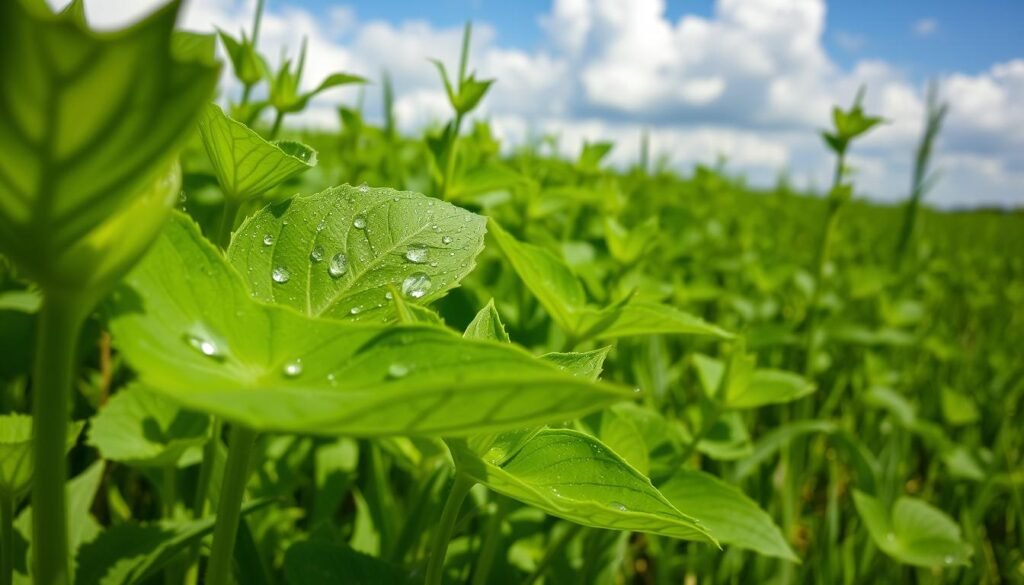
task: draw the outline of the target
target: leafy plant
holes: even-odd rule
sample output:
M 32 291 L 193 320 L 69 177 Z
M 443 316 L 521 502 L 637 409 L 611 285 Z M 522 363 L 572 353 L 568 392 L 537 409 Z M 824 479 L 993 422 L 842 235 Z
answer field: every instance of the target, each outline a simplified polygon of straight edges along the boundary
M 1024 264 L 1007 251 L 1024 247 L 1019 214 L 939 213 L 919 205 L 945 107 L 933 97 L 913 181 L 911 238 L 893 229 L 909 216 L 857 200 L 846 155 L 881 119 L 865 112 L 862 91 L 848 110 L 837 108 L 824 143 L 837 157 L 833 184 L 823 199 L 781 183 L 767 194 L 730 175 L 726 157 L 685 177 L 673 171 L 645 132 L 640 164 L 624 172 L 608 165 L 612 142 L 588 142 L 574 161 L 548 155 L 558 136 L 504 150 L 486 120 L 468 122 L 494 85 L 468 71 L 471 30 L 467 24 L 457 76 L 436 62 L 454 117 L 443 129 L 412 137 L 397 130 L 391 81 L 380 83 L 385 114 L 382 128 L 357 104 L 341 104 L 342 132 L 294 131 L 283 122 L 329 88 L 364 82 L 348 74 L 332 75 L 311 91 L 301 83 L 307 48 L 272 71 L 258 49 L 263 1 L 248 32 L 218 35 L 243 90 L 238 103 L 209 104 L 218 75 L 214 36 L 175 32 L 176 2 L 122 32 L 92 33 L 80 1 L 58 14 L 31 0 L 0 2 L 0 496 L 0 584 L 135 583 L 494 583 L 999 582 L 1018 572 L 1024 520 L 1018 413 L 1024 388 L 1020 359 Z M 276 110 L 273 127 L 259 119 L 267 107 Z

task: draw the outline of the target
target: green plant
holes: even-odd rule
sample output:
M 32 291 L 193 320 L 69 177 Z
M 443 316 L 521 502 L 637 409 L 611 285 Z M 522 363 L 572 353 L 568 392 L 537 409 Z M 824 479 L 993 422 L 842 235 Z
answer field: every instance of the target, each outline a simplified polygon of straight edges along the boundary
M 280 121 L 313 97 L 298 90 L 303 57 L 268 77 L 256 47 L 263 3 L 250 34 L 220 36 L 245 93 L 229 112 L 208 102 L 217 76 L 213 37 L 172 33 L 176 3 L 123 32 L 89 33 L 80 2 L 59 16 L 28 0 L 0 3 L 0 473 L 0 583 L 165 584 L 490 583 L 1000 582 L 1019 573 L 1024 526 L 1019 419 L 1024 373 L 1016 350 L 1024 340 L 1024 263 L 1004 251 L 1024 247 L 1020 214 L 940 213 L 920 206 L 913 274 L 892 263 L 892 237 L 905 215 L 855 199 L 846 158 L 852 143 L 879 123 L 860 104 L 836 112 L 825 142 L 836 155 L 835 179 L 826 199 L 786 186 L 762 194 L 729 175 L 723 159 L 685 177 L 648 158 L 623 173 L 607 166 L 611 142 L 587 143 L 575 161 L 542 155 L 537 144 L 504 152 L 485 121 L 462 127 L 493 83 L 468 74 L 469 26 L 456 81 L 438 64 L 456 116 L 439 135 L 404 136 L 395 128 L 391 83 L 383 82 L 384 127 L 362 117 L 362 103 L 341 106 L 342 133 L 291 130 Z M 276 129 L 258 123 L 264 79 L 277 112 Z M 75 125 L 45 114 L 48 102 L 74 112 Z M 918 151 L 925 170 L 935 134 Z

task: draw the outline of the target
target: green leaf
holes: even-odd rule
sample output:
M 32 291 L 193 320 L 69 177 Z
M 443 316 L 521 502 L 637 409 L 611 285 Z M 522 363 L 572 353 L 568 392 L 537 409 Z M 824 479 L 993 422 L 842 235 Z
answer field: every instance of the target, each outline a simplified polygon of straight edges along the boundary
M 467 327 L 463 336 L 467 338 L 488 340 L 502 342 L 511 342 L 498 313 L 492 298 L 485 307 L 481 309 Z
M 44 289 L 87 291 L 109 285 L 148 245 L 178 194 L 174 159 L 218 80 L 218 67 L 202 62 L 182 62 L 173 54 L 171 38 L 180 3 L 172 2 L 136 25 L 114 33 L 96 33 L 86 29 L 72 13 L 54 17 L 46 8 L 32 8 L 22 1 L 0 2 L 0 153 L 0 251 Z
M 187 448 L 204 444 L 209 435 L 209 416 L 181 409 L 176 403 L 139 385 L 132 385 L 116 393 L 92 420 L 88 435 L 88 443 L 99 450 L 101 455 L 106 459 L 139 465 L 166 466 L 175 464 Z
M 732 334 L 697 317 L 670 306 L 656 303 L 632 300 L 624 305 L 610 307 L 600 311 L 588 310 L 580 315 L 581 338 L 586 339 L 592 338 L 603 340 L 642 335 L 660 334 L 700 335 L 729 339 Z
M 267 65 L 243 31 L 241 41 L 236 39 L 224 31 L 217 28 L 218 35 L 224 46 L 232 65 L 236 78 L 245 85 L 254 85 L 262 78 Z
M 569 352 L 563 353 L 555 352 L 542 355 L 541 359 L 553 364 L 574 376 L 594 381 L 598 380 L 601 373 L 605 359 L 612 348 L 609 346 L 585 352 Z
M 878 500 L 859 491 L 854 491 L 855 505 L 875 544 L 886 554 L 903 563 L 921 567 L 934 568 L 969 565 L 973 548 L 962 540 L 960 528 L 949 516 L 921 500 L 907 497 L 898 498 L 891 512 Z
M 75 574 L 75 583 L 79 585 L 132 585 L 145 582 L 177 558 L 183 552 L 213 531 L 216 517 L 212 515 L 202 519 L 185 522 L 163 522 L 146 524 L 132 523 L 119 524 L 104 531 L 94 540 L 78 549 L 78 568 Z M 273 500 L 266 499 L 245 504 L 240 512 L 243 516 L 267 506 Z
M 523 444 L 519 450 L 504 460 L 500 466 L 485 462 L 466 447 L 455 442 L 453 452 L 459 471 L 497 492 L 551 514 L 582 525 L 617 530 L 645 532 L 682 539 L 715 542 L 708 530 L 692 517 L 678 510 L 640 473 L 598 440 L 580 432 L 564 429 L 547 429 L 539 432 Z
M 406 585 L 412 582 L 411 578 L 398 567 L 380 559 L 358 552 L 347 546 L 321 542 L 308 541 L 295 543 L 286 552 L 284 562 L 285 574 L 289 585 L 320 585 L 326 583 L 341 585 Z
M 600 421 L 600 429 L 598 435 L 601 441 L 609 447 L 642 474 L 649 475 L 650 469 L 649 449 L 635 420 L 628 412 L 621 412 L 614 407 L 603 411 Z
M 137 371 L 142 384 L 191 409 L 208 412 L 256 429 L 303 433 L 372 436 L 395 434 L 448 436 L 500 430 L 576 417 L 629 396 L 625 390 L 575 377 L 508 344 L 466 340 L 450 331 L 426 326 L 353 325 L 330 320 L 307 318 L 286 307 L 269 306 L 252 299 L 240 278 L 190 220 L 176 213 L 148 256 L 127 277 L 112 297 L 110 326 L 119 350 Z
M 961 426 L 973 424 L 980 420 L 980 414 L 977 406 L 973 400 L 967 395 L 956 391 L 948 387 L 943 387 L 941 393 L 941 405 L 943 416 L 947 423 L 953 426 Z
M 101 526 L 91 514 L 92 506 L 103 478 L 105 465 L 103 461 L 98 461 L 65 484 L 69 551 L 73 554 L 85 544 L 95 539 L 101 533 Z M 15 521 L 15 527 L 29 546 L 26 552 L 31 559 L 32 533 L 32 507 L 28 506 L 20 513 Z
M 228 253 L 232 264 L 244 275 L 255 298 L 295 308 L 306 315 L 373 322 L 394 318 L 390 287 L 395 286 L 409 302 L 427 303 L 442 297 L 475 267 L 475 259 L 483 247 L 485 219 L 454 206 L 416 193 L 345 185 L 329 189 L 315 195 L 295 198 L 284 204 L 267 207 L 243 223 L 237 232 Z
M 34 472 L 34 463 L 32 457 L 33 434 L 32 429 L 32 416 L 18 414 L 0 415 L 0 497 L 16 499 L 29 490 Z M 69 451 L 75 443 L 84 423 L 76 422 L 69 425 L 65 449 Z
M 511 266 L 549 314 L 566 333 L 573 333 L 577 330 L 578 313 L 583 307 L 586 301 L 583 289 L 579 281 L 566 264 L 547 250 L 534 245 L 518 241 L 504 230 L 495 220 L 490 221 L 490 233 Z
M 27 290 L 11 290 L 0 292 L 0 311 L 5 310 L 9 310 L 27 314 L 35 314 L 41 305 L 42 298 L 38 291 L 25 289 Z
M 798 562 L 796 555 L 788 544 L 782 532 L 767 513 L 736 487 L 702 471 L 680 469 L 667 481 L 658 485 L 658 489 L 673 505 L 682 510 L 689 510 L 721 543 L 755 551 L 760 554 Z
M 459 93 L 454 104 L 453 104 L 457 112 L 463 115 L 467 114 L 476 108 L 495 80 L 477 80 L 471 76 L 461 81 L 459 89 Z
M 306 146 L 295 142 L 275 143 L 268 142 L 244 124 L 228 117 L 217 105 L 208 104 L 199 122 L 199 128 L 203 143 L 221 187 L 227 197 L 237 201 L 244 201 L 261 195 L 281 183 L 316 166 L 317 152 Z
M 365 78 L 357 75 L 342 73 L 333 73 L 326 78 L 314 89 L 299 96 L 298 101 L 291 105 L 289 109 L 284 110 L 293 112 L 305 109 L 311 99 L 322 92 L 335 87 L 354 84 L 364 84 L 367 82 Z
M 741 387 L 729 388 L 730 392 L 725 398 L 725 405 L 732 409 L 751 409 L 770 404 L 778 404 L 792 401 L 812 393 L 816 386 L 800 375 L 780 370 L 770 369 L 755 369 L 746 384 Z

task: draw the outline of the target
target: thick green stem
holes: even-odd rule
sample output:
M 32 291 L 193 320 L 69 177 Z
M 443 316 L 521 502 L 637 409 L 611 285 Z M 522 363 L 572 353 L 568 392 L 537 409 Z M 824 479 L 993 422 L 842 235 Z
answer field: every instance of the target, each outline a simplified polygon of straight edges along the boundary
M 14 498 L 8 495 L 1 495 L 0 500 L 0 585 L 13 585 L 14 558 L 13 522 L 14 510 Z
M 239 425 L 234 425 L 231 430 L 229 441 L 229 452 L 223 479 L 216 518 L 211 555 L 207 568 L 205 585 L 229 585 L 234 549 L 240 517 L 241 506 L 250 469 L 250 461 L 254 448 L 257 435 L 256 431 Z
M 457 155 L 458 141 L 461 129 L 461 125 L 463 117 L 461 113 L 457 113 L 454 122 L 449 144 L 446 153 L 446 157 L 440 192 L 440 195 L 443 200 L 448 200 L 451 188 L 452 177 L 454 172 Z
M 35 473 L 32 493 L 33 515 L 33 574 L 38 585 L 66 585 L 69 581 L 69 562 L 65 494 L 65 484 L 67 477 L 66 444 L 69 415 L 70 393 L 74 378 L 77 341 L 86 312 L 74 298 L 46 295 L 40 311 L 35 351 L 35 368 L 33 378 L 33 430 L 35 438 L 33 445 Z
M 230 243 L 232 232 L 241 204 L 235 197 L 225 195 L 225 197 L 220 219 L 216 238 L 216 242 L 222 249 L 226 249 Z
M 440 521 L 434 533 L 426 575 L 425 585 L 441 585 L 442 581 L 444 563 L 448 546 L 453 533 L 458 514 L 462 504 L 475 482 L 462 474 L 457 473 L 445 503 Z

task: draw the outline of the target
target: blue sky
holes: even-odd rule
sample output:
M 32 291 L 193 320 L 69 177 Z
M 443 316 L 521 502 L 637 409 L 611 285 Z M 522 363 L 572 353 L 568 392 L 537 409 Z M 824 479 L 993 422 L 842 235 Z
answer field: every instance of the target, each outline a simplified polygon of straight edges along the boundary
M 681 171 L 728 156 L 728 169 L 755 184 L 771 185 L 783 171 L 800 186 L 819 187 L 828 183 L 833 162 L 818 137 L 835 104 L 848 104 L 862 84 L 868 86 L 866 109 L 888 121 L 857 144 L 848 159 L 860 194 L 891 203 L 906 198 L 913 153 L 921 131 L 928 80 L 937 80 L 950 110 L 935 153 L 935 168 L 943 177 L 927 200 L 939 207 L 1024 205 L 1024 0 L 436 0 L 429 2 L 406 0 L 269 0 L 259 49 L 274 63 L 286 48 L 292 54 L 306 36 L 310 47 L 304 84 L 311 89 L 327 74 L 341 70 L 376 78 L 387 69 L 396 83 L 396 116 L 403 131 L 415 133 L 452 115 L 430 58 L 456 63 L 463 22 L 475 22 L 471 67 L 481 76 L 498 79 L 476 115 L 488 121 L 503 144 L 510 148 L 540 134 L 558 135 L 558 154 L 574 156 L 585 141 L 614 140 L 611 163 L 624 166 L 636 160 L 640 134 L 650 131 L 653 154 Z M 190 0 L 181 25 L 194 30 L 239 29 L 250 24 L 256 0 Z M 330 128 L 338 126 L 337 105 L 357 101 L 357 89 L 327 91 L 290 123 Z M 93 22 L 122 23 L 166 0 L 85 0 Z M 380 120 L 380 84 L 365 88 L 365 115 Z M 240 92 L 238 85 L 225 75 L 224 95 Z
M 898 64 L 918 79 L 953 71 L 976 73 L 999 61 L 1021 56 L 1024 48 L 1024 0 L 842 0 L 828 5 L 825 45 L 838 63 L 849 67 L 859 58 L 879 58 Z M 352 7 L 360 20 L 383 20 L 397 24 L 412 19 L 425 20 L 439 27 L 459 26 L 467 20 L 495 24 L 500 43 L 526 49 L 537 48 L 545 43 L 545 35 L 538 21 L 551 8 L 552 0 L 436 0 L 429 2 L 410 0 L 356 1 L 342 3 Z M 668 0 L 665 15 L 674 20 L 688 14 L 711 16 L 714 11 L 714 0 Z M 303 0 L 295 3 L 315 11 L 327 9 L 341 3 L 331 0 Z M 928 19 L 936 23 L 934 32 L 923 36 L 915 32 L 915 26 Z

